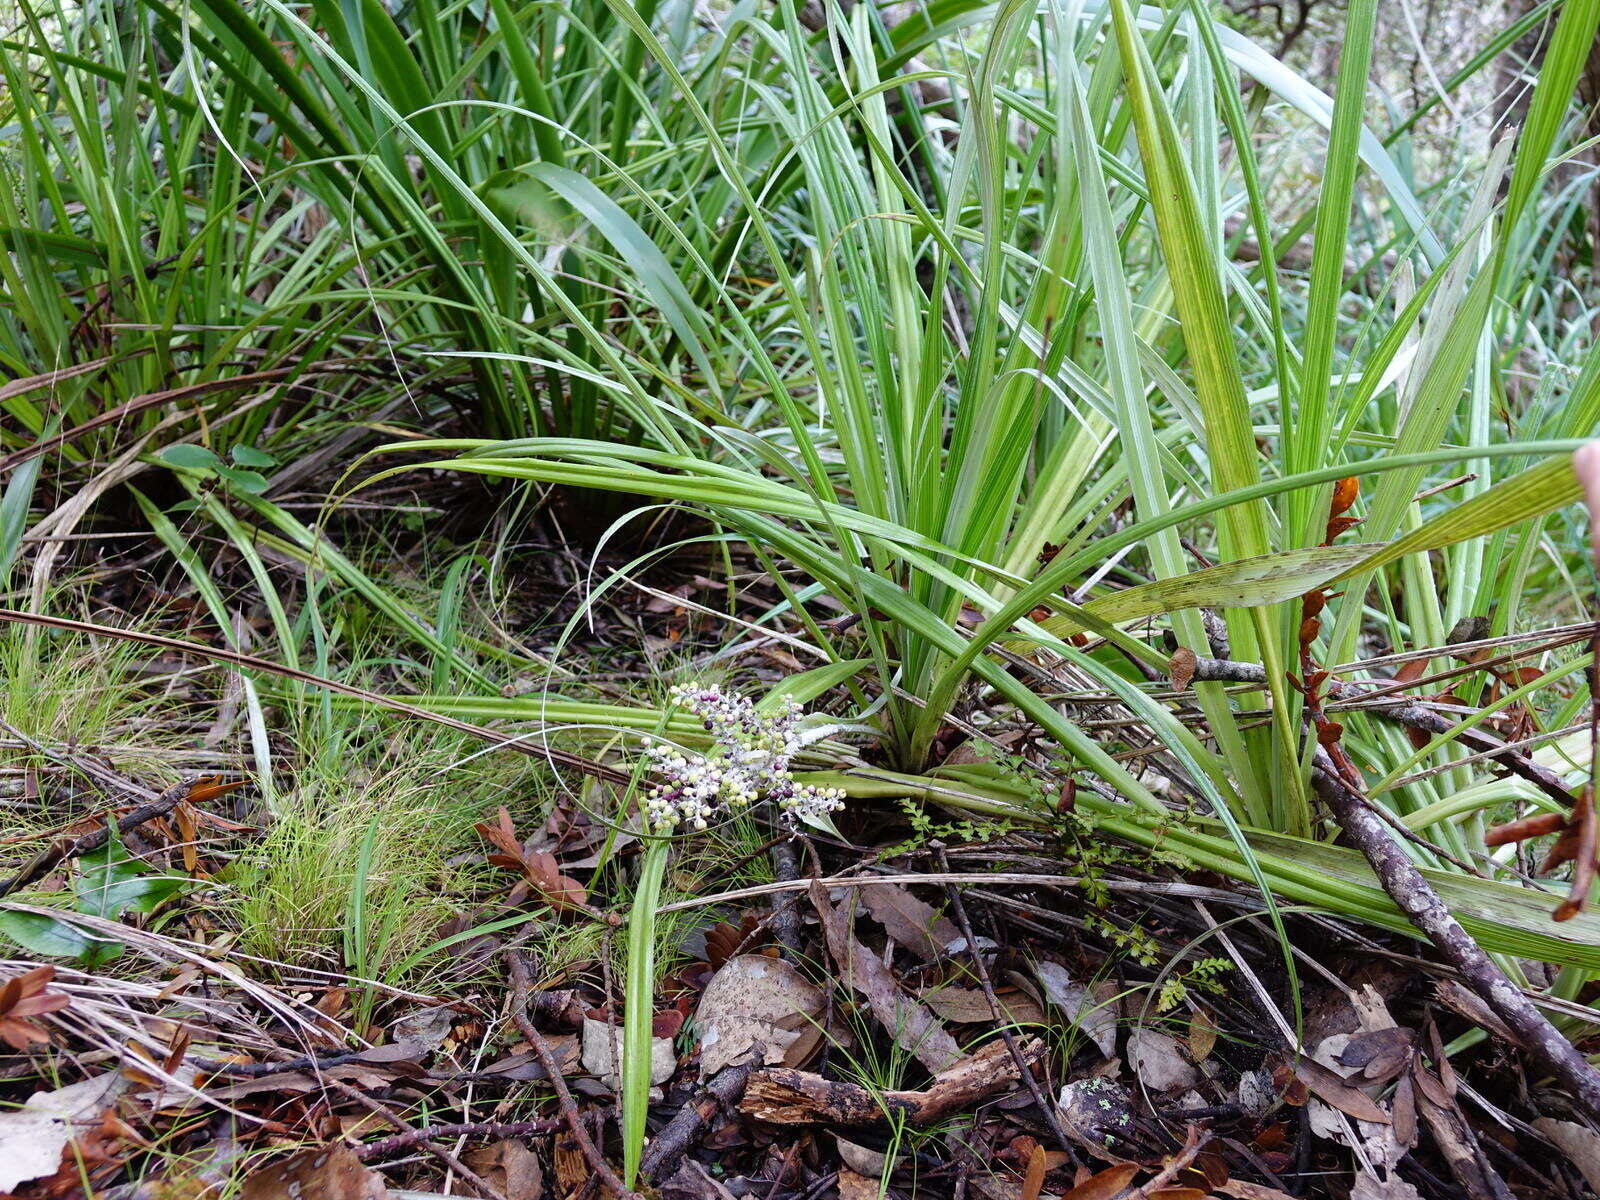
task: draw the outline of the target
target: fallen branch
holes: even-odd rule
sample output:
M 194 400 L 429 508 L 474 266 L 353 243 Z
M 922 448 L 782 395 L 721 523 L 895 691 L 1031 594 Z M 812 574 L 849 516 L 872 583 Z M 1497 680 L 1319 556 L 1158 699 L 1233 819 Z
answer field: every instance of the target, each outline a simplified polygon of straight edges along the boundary
M 1018 1067 L 1004 1041 L 995 1040 L 938 1074 L 926 1090 L 874 1092 L 855 1084 L 827 1079 L 811 1072 L 787 1068 L 768 1068 L 752 1073 L 740 1105 L 741 1111 L 763 1122 L 782 1125 L 809 1124 L 870 1125 L 901 1115 L 912 1124 L 926 1124 L 1005 1090 L 1019 1081 Z M 1030 1065 L 1043 1054 L 1043 1042 L 1031 1038 L 1019 1048 L 1023 1064 Z
M 1325 752 L 1319 750 L 1313 782 L 1319 796 L 1350 840 L 1367 859 L 1387 894 L 1436 948 L 1441 956 L 1509 1029 L 1533 1062 L 1564 1083 L 1589 1119 L 1600 1120 L 1600 1076 L 1584 1057 L 1503 973 L 1454 918 L 1447 906 L 1393 839 L 1364 796 L 1342 782 Z
M 701 1132 L 721 1107 L 736 1105 L 744 1094 L 752 1068 L 746 1064 L 726 1067 L 711 1078 L 691 1102 L 684 1105 L 649 1143 L 641 1161 L 641 1173 L 647 1180 L 667 1176 L 687 1152 Z

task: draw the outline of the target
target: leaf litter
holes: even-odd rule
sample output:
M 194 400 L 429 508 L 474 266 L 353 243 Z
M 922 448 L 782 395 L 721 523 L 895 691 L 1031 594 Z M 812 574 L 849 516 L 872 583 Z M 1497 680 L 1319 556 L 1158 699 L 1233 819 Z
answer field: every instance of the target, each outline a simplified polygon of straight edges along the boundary
M 1084 844 L 1068 814 L 1060 829 L 1036 833 L 998 826 L 942 830 L 939 862 L 868 819 L 838 821 L 839 837 L 775 828 L 758 832 L 795 849 L 800 875 L 752 887 L 728 854 L 684 855 L 672 866 L 686 919 L 664 939 L 653 1021 L 644 1185 L 663 1197 L 825 1200 L 828 1196 L 1280 1200 L 1289 1195 L 1479 1197 L 1580 1195 L 1600 1173 L 1600 1135 L 1528 1081 L 1496 1015 L 1403 941 L 1321 917 L 1287 918 L 1307 961 L 1305 1043 L 1294 1041 L 1291 994 L 1256 896 L 1188 864 Z M 636 829 L 608 826 L 589 784 L 540 807 L 496 802 L 474 816 L 449 917 L 433 933 L 435 970 L 402 984 L 362 978 L 335 959 L 286 966 L 239 954 L 207 891 L 267 825 L 261 796 L 206 786 L 170 814 L 61 863 L 43 888 L 9 898 L 3 912 L 32 919 L 56 950 L 122 947 L 43 964 L 34 956 L 0 962 L 0 1043 L 12 1083 L 0 1124 L 0 1195 L 46 1200 L 72 1196 L 86 1178 L 114 1200 L 207 1200 L 242 1181 L 242 1197 L 348 1200 L 455 1195 L 552 1197 L 604 1194 L 601 1167 L 621 1162 L 618 1061 L 625 1004 L 618 970 L 629 874 L 644 845 Z M 520 1026 L 502 963 L 509 952 L 526 953 L 532 974 Z M 1209 955 L 1217 906 L 1233 917 L 1227 957 Z M 974 930 L 969 944 L 949 905 L 953 877 Z

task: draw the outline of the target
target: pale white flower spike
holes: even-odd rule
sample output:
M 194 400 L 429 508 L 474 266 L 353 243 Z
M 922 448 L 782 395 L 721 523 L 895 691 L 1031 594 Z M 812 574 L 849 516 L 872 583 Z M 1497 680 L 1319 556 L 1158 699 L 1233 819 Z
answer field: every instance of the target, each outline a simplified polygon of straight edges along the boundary
M 818 823 L 844 806 L 844 790 L 797 783 L 790 773 L 790 760 L 804 743 L 799 728 L 803 708 L 789 696 L 773 712 L 761 713 L 747 697 L 731 694 L 716 686 L 679 686 L 672 688 L 673 701 L 699 717 L 714 743 L 709 754 L 687 753 L 673 746 L 642 738 L 644 750 L 659 780 L 645 796 L 645 812 L 652 827 L 667 832 L 683 825 L 700 832 L 717 816 L 746 809 L 763 797 L 771 800 L 788 823 Z

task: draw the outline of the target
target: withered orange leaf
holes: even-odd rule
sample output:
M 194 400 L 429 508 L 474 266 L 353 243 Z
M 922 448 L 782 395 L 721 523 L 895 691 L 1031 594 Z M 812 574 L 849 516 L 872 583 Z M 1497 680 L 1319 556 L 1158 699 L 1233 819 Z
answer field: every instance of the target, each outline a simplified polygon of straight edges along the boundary
M 49 1031 L 31 1019 L 69 1007 L 70 999 L 66 994 L 47 990 L 55 975 L 55 966 L 43 965 L 8 980 L 0 989 L 0 1039 L 16 1050 L 24 1051 L 33 1045 L 48 1043 L 50 1039 Z

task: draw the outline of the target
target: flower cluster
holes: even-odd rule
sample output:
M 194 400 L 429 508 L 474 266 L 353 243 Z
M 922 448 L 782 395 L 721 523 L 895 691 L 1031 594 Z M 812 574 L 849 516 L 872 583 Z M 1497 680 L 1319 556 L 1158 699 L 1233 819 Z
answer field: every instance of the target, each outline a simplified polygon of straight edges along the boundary
M 646 795 L 645 808 L 651 827 L 668 830 L 683 824 L 702 831 L 719 813 L 742 811 L 763 797 L 771 800 L 787 821 L 818 820 L 843 807 L 843 790 L 797 783 L 789 772 L 790 760 L 804 743 L 799 728 L 802 706 L 787 696 L 774 711 L 760 713 L 749 699 L 712 686 L 678 687 L 671 690 L 674 702 L 699 717 L 713 744 L 708 754 L 686 753 L 677 747 L 644 739 L 645 752 L 660 780 Z

